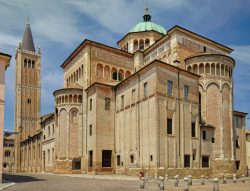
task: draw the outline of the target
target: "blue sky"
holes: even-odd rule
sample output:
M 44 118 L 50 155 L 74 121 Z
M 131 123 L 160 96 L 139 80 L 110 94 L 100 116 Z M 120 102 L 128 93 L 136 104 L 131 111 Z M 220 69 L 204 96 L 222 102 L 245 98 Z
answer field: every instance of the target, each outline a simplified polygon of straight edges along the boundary
M 112 46 L 116 47 L 116 42 L 124 36 L 133 26 L 142 21 L 142 17 L 145 9 L 146 0 L 60 0 L 53 1 L 46 0 L 0 0 L 0 49 L 12 55 L 11 65 L 6 74 L 6 85 L 5 130 L 13 130 L 14 126 L 14 75 L 15 51 L 18 44 L 22 39 L 27 15 L 29 18 L 36 48 L 40 45 L 42 53 L 42 88 L 41 113 L 45 114 L 54 110 L 54 104 L 53 91 L 63 86 L 63 72 L 60 66 L 73 50 L 86 38 L 92 40 Z M 250 0 L 170 0 L 149 0 L 149 7 L 152 17 L 152 21 L 163 26 L 168 30 L 175 25 L 179 25 L 192 31 L 230 47 L 234 49 L 232 56 L 236 61 L 236 67 L 234 71 L 234 109 L 250 113 L 250 80 L 249 76 L 250 72 Z M 247 126 L 250 126 L 250 121 L 247 119 Z

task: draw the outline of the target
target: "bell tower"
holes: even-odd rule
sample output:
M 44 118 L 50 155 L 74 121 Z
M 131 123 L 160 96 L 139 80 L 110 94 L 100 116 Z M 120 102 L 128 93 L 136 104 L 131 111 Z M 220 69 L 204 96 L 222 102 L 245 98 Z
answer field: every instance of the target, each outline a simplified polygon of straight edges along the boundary
M 21 164 L 24 163 L 22 158 L 21 150 L 24 145 L 29 143 L 29 138 L 34 136 L 39 129 L 40 117 L 40 108 L 41 86 L 41 79 L 40 75 L 41 63 L 41 54 L 40 47 L 37 52 L 34 45 L 30 24 L 29 24 L 28 18 L 23 36 L 22 42 L 20 42 L 16 50 L 15 61 L 15 125 L 15 158 L 16 170 L 17 172 L 21 170 Z M 26 164 L 22 165 L 26 167 Z

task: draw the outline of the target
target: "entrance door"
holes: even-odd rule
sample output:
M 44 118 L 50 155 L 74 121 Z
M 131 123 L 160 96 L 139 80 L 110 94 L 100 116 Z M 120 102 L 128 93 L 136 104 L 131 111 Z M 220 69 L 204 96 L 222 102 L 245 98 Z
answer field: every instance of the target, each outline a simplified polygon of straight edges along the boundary
M 111 163 L 112 151 L 110 150 L 102 150 L 102 167 L 111 167 Z
M 202 167 L 204 168 L 208 168 L 209 166 L 209 156 L 202 156 Z
M 184 167 L 187 167 L 185 168 L 190 167 L 190 155 L 184 155 Z

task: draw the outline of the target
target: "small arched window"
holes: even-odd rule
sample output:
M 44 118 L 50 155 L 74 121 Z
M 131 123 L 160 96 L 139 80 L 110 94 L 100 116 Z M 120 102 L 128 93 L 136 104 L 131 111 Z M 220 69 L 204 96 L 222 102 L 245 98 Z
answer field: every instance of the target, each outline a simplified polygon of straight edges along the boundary
M 134 40 L 134 51 L 137 51 L 138 49 L 138 41 L 136 40 Z
M 31 68 L 31 60 L 28 60 L 28 68 Z
M 6 150 L 8 151 L 5 151 L 5 157 L 10 157 L 10 153 L 11 155 L 10 151 Z
M 122 80 L 122 76 L 121 73 L 114 72 L 112 76 L 113 81 L 114 80 L 118 80 L 121 81 Z
M 146 48 L 150 46 L 150 42 L 149 39 L 146 39 L 145 42 L 145 46 Z
M 32 61 L 32 65 L 31 63 L 33 70 L 35 67 L 35 61 Z
M 139 50 L 143 51 L 144 49 L 144 41 L 141 39 L 139 42 Z
M 130 155 L 130 163 L 134 163 L 134 155 Z
M 24 63 L 24 67 L 27 68 L 27 60 L 25 58 Z

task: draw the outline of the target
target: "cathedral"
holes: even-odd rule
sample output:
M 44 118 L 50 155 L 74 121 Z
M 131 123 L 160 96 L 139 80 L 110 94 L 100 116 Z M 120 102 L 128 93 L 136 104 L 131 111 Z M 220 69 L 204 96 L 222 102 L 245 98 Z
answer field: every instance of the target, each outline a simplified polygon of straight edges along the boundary
M 75 49 L 61 65 L 64 72 L 64 84 L 62 88 L 54 91 L 54 112 L 40 117 L 41 87 L 41 81 L 40 70 L 42 65 L 40 48 L 36 51 L 33 40 L 30 25 L 27 23 L 22 42 L 18 46 L 16 52 L 15 123 L 15 171 L 20 172 L 86 173 L 102 174 L 109 173 L 137 175 L 142 171 L 149 174 L 163 173 L 173 176 L 177 174 L 184 176 L 191 174 L 195 177 L 206 175 L 211 177 L 226 174 L 246 174 L 245 127 L 245 119 L 246 113 L 234 110 L 233 76 L 235 61 L 231 56 L 232 49 L 226 46 L 200 35 L 179 26 L 175 26 L 168 30 L 151 21 L 151 16 L 147 7 L 143 21 L 137 24 L 121 39 L 117 42 L 118 48 L 112 47 L 86 39 Z

